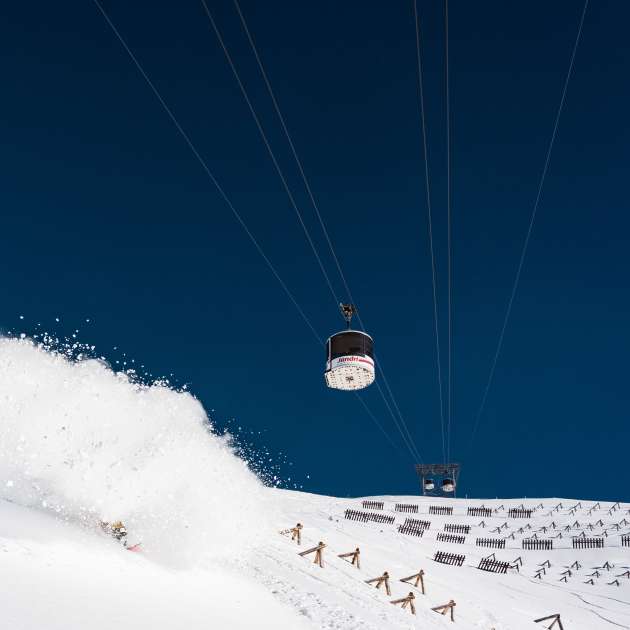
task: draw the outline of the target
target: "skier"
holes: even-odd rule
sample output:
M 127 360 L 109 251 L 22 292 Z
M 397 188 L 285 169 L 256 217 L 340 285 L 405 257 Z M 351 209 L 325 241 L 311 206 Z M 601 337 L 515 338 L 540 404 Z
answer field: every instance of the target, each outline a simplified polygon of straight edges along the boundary
M 122 521 L 117 521 L 113 523 L 103 522 L 101 524 L 102 529 L 113 537 L 120 542 L 122 542 L 126 547 L 126 541 L 124 540 L 127 535 L 127 530 Z

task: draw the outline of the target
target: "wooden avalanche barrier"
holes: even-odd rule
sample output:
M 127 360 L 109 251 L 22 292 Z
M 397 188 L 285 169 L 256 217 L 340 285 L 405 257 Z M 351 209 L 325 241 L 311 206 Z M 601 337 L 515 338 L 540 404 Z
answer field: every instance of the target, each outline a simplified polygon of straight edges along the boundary
M 414 592 L 410 592 L 407 597 L 391 601 L 390 603 L 395 605 L 400 604 L 402 605 L 401 608 L 404 609 L 409 605 L 410 611 L 414 616 L 416 614 L 415 607 L 413 601 L 415 598 Z
M 358 546 L 355 551 L 339 554 L 338 557 L 343 559 L 347 558 L 351 558 L 350 565 L 356 565 L 358 570 L 360 567 L 360 550 Z
M 423 576 L 424 576 L 424 570 L 420 570 L 418 573 L 401 579 L 399 580 L 404 583 L 409 583 L 414 579 L 413 586 L 417 588 L 420 583 L 422 594 L 425 594 L 425 588 Z
M 280 531 L 279 533 L 282 535 L 286 535 L 291 534 L 291 540 L 297 540 L 297 544 L 300 545 L 301 543 L 301 531 L 303 527 L 301 523 L 297 523 L 295 527 Z
M 322 542 L 320 541 L 317 546 L 304 551 L 299 553 L 300 556 L 305 556 L 314 552 L 315 554 L 313 562 L 323 568 L 323 561 L 322 550 L 327 546 Z
M 290 540 L 297 540 L 297 544 L 301 546 L 301 531 L 303 527 L 301 523 L 297 523 L 295 527 L 290 530 L 292 535 Z
M 551 630 L 553 628 L 557 625 L 560 630 L 564 630 L 562 623 L 560 619 L 560 614 L 554 614 L 549 616 L 541 618 L 534 620 L 535 623 L 539 623 L 547 621 L 551 621 L 551 625 L 546 626 L 547 630 Z
M 626 547 L 630 547 L 630 534 L 628 535 L 623 535 L 621 538 L 621 545 Z
M 376 583 L 376 589 L 380 589 L 380 587 L 384 584 L 387 595 L 391 596 L 389 581 L 389 575 L 386 570 L 381 576 L 367 580 L 365 580 L 365 584 L 371 584 Z
M 435 607 L 431 609 L 431 610 L 443 615 L 446 615 L 450 611 L 450 618 L 453 623 L 454 621 L 454 608 L 456 604 L 454 600 L 450 600 L 447 604 Z
M 461 567 L 465 559 L 465 555 L 447 553 L 440 551 L 436 551 L 433 560 L 448 565 Z

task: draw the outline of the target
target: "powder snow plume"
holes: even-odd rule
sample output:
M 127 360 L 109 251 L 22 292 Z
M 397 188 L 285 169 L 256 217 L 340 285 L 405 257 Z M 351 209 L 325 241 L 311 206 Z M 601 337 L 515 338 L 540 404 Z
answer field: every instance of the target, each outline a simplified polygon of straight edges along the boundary
M 270 515 L 269 494 L 244 461 L 235 455 L 227 438 L 215 435 L 201 404 L 191 394 L 175 391 L 162 384 L 145 385 L 132 382 L 124 373 L 116 373 L 98 360 L 72 361 L 58 353 L 41 348 L 28 339 L 0 338 L 0 497 L 28 507 L 58 512 L 59 516 L 98 529 L 98 521 L 122 520 L 129 531 L 129 542 L 141 540 L 147 555 L 171 564 L 185 566 L 231 556 L 268 534 Z

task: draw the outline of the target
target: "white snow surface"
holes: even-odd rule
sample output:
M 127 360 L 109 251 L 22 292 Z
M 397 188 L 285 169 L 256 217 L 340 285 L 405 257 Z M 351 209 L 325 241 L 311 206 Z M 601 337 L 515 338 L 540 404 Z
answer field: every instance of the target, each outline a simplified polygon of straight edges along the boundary
M 533 620 L 559 613 L 565 630 L 630 629 L 630 547 L 622 547 L 622 536 L 630 534 L 630 504 L 569 499 L 534 499 L 478 500 L 388 496 L 367 498 L 384 504 L 382 509 L 363 507 L 363 499 L 343 499 L 264 487 L 232 450 L 228 441 L 215 435 L 200 404 L 192 396 L 161 385 L 141 386 L 96 361 L 73 362 L 23 340 L 0 339 L 0 628 L 10 630 L 158 630 L 351 628 L 365 630 L 428 628 L 472 630 L 544 629 L 551 622 L 535 624 Z M 119 519 L 128 526 L 130 543 L 142 540 L 142 551 L 134 554 L 100 530 L 99 521 Z M 502 575 L 477 569 L 480 560 L 494 552 L 497 559 L 520 567 Z M 401 533 L 397 528 L 409 518 L 430 522 L 422 537 Z M 437 541 L 446 526 L 470 526 L 463 542 Z M 388 523 L 362 522 L 344 518 L 347 509 L 390 517 Z M 465 555 L 462 567 L 444 565 L 433 560 L 436 550 Z M 323 569 L 298 554 L 323 540 Z M 572 537 L 603 538 L 603 549 L 572 549 Z M 533 551 L 522 549 L 523 539 L 553 539 L 553 550 Z M 392 596 L 364 581 L 389 571 Z M 424 569 L 426 594 L 399 580 Z M 391 600 L 415 593 L 416 615 L 391 604 Z M 455 624 L 430 609 L 455 600 Z M 504 550 L 476 546 L 476 538 L 505 539 Z M 337 555 L 361 548 L 361 570 Z M 300 547 L 284 531 L 302 522 L 303 539 Z M 530 518 L 514 518 L 508 510 L 521 507 L 533 510 Z M 469 508 L 482 506 L 492 511 L 486 517 L 468 515 Z M 414 505 L 417 512 L 400 511 L 396 504 Z M 452 508 L 452 514 L 435 515 L 435 507 Z
M 196 566 L 211 558 L 228 557 L 241 548 L 243 539 L 254 545 L 271 529 L 272 508 L 262 485 L 243 460 L 235 456 L 226 438 L 216 436 L 200 403 L 189 393 L 177 392 L 162 384 L 147 386 L 131 382 L 127 374 L 114 372 L 105 364 L 96 360 L 70 361 L 61 354 L 43 350 L 28 340 L 0 339 L 0 497 L 21 505 L 51 511 L 68 520 L 87 525 L 121 519 L 143 542 L 145 548 L 156 560 L 181 566 Z

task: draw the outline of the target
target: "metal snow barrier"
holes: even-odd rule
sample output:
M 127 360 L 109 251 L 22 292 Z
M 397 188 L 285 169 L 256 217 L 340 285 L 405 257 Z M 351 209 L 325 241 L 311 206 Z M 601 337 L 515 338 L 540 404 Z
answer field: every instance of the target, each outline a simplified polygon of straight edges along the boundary
M 396 517 L 387 515 L 375 513 L 369 513 L 369 519 L 372 521 L 383 524 L 394 524 Z
M 418 505 L 410 504 L 401 504 L 397 503 L 396 505 L 395 503 L 395 511 L 399 512 L 418 513 Z
M 516 508 L 510 508 L 507 515 L 511 518 L 531 518 L 533 511 L 532 509 Z
M 362 503 L 362 507 L 365 509 L 372 509 L 383 510 L 384 508 L 384 502 L 375 501 L 369 500 L 364 500 Z
M 429 529 L 431 525 L 431 521 L 420 520 L 408 517 L 405 520 L 404 525 L 414 526 L 423 529 Z
M 429 514 L 446 516 L 448 515 L 452 515 L 453 511 L 453 507 L 437 506 L 429 506 Z
M 598 549 L 604 547 L 604 538 L 593 538 L 577 537 L 573 537 L 572 540 L 573 549 Z
M 370 521 L 382 524 L 393 524 L 396 519 L 392 516 L 382 514 L 367 512 L 363 512 L 356 510 L 346 509 L 344 517 L 349 520 L 353 520 L 363 522 L 370 522 Z
M 508 562 L 501 561 L 491 558 L 482 558 L 479 563 L 477 568 L 481 570 L 501 574 L 505 574 L 511 566 Z
M 434 556 L 433 560 L 437 562 L 453 566 L 461 567 L 465 560 L 465 555 L 455 554 L 437 551 Z
M 621 545 L 625 547 L 630 547 L 630 534 L 628 535 L 623 535 L 621 538 Z
M 369 522 L 368 513 L 356 510 L 346 509 L 345 511 L 344 518 L 350 520 L 364 522 Z
M 445 542 L 459 544 L 465 544 L 465 536 L 446 533 L 441 532 L 437 534 L 437 542 Z
M 539 623 L 547 621 L 551 621 L 550 625 L 545 627 L 549 630 L 552 630 L 557 625 L 560 630 L 564 630 L 562 623 L 560 619 L 560 614 L 556 614 L 534 620 L 535 623 Z
M 444 531 L 451 533 L 460 534 L 464 534 L 466 535 L 470 533 L 471 526 L 467 525 L 453 524 L 444 524 Z
M 413 525 L 408 525 L 398 525 L 398 532 L 402 534 L 411 535 L 419 537 L 422 537 L 426 530 Z
M 505 539 L 489 538 L 476 538 L 476 546 L 504 549 L 506 543 Z
M 469 507 L 467 511 L 467 515 L 470 516 L 486 518 L 492 516 L 492 511 L 490 508 L 480 507 Z
M 522 539 L 522 548 L 525 550 L 553 550 L 553 540 L 549 539 L 535 539 L 532 538 L 528 539 Z

